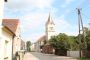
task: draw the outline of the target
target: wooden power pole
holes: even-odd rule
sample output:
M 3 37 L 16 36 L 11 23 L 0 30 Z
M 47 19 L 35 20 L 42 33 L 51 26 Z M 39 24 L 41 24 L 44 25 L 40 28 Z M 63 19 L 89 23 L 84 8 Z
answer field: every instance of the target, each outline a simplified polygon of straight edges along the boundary
M 79 43 L 80 55 L 81 58 L 81 51 L 82 49 L 86 49 L 87 47 L 85 36 L 84 27 L 83 28 L 83 23 L 80 10 L 79 8 L 76 8 L 78 13 L 78 23 L 79 33 L 78 37 Z M 82 36 L 84 43 L 84 47 L 86 48 L 82 48 L 81 35 L 82 33 L 83 37 Z

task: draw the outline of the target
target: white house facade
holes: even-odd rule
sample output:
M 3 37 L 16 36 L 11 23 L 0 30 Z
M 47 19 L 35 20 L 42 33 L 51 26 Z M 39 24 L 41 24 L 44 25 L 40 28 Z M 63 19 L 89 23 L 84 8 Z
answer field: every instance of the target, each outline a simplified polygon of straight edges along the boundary
M 4 43 L 5 43 L 3 38 L 2 31 L 2 26 L 3 28 L 2 23 L 3 16 L 4 6 L 4 0 L 0 0 L 0 60 L 4 60 Z
M 4 53 L 4 59 L 2 60 L 12 60 L 12 42 L 14 34 L 14 33 L 11 32 L 8 28 L 4 27 L 2 29 L 3 38 L 4 50 L 3 49 Z

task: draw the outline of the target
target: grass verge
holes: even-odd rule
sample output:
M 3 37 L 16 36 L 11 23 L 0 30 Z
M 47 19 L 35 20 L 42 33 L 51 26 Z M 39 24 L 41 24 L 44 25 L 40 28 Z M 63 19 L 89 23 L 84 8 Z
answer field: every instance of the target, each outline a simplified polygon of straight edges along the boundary
M 90 58 L 80 58 L 77 60 L 90 60 Z

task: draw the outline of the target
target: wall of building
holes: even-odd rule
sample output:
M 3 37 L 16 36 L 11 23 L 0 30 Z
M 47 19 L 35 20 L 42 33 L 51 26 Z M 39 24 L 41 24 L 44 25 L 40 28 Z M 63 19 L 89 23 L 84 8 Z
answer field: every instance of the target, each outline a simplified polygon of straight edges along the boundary
M 4 9 L 3 11 L 4 5 L 4 0 L 0 0 L 0 60 L 3 60 L 4 56 L 4 50 L 3 52 L 4 46 L 3 48 L 4 44 L 4 41 L 2 35 L 2 23 L 3 13 Z
M 50 23 L 46 25 L 46 35 L 48 37 L 46 37 L 48 41 L 51 37 L 52 36 L 56 35 L 55 34 L 55 25 L 54 24 L 50 24 Z
M 21 42 L 20 29 L 20 24 L 18 24 L 17 29 L 15 33 L 16 36 L 14 37 L 13 50 L 13 51 L 14 56 L 17 51 L 20 51 L 21 47 Z
M 25 50 L 25 43 L 22 39 L 21 42 L 21 50 Z
M 41 43 L 37 42 L 35 44 L 35 50 L 36 52 L 40 52 L 40 44 Z
M 4 54 L 4 59 L 11 60 L 12 60 L 12 39 L 13 35 L 8 29 L 4 28 L 2 29 L 3 39 L 3 48 L 4 46 L 3 50 Z
M 4 60 L 4 45 L 5 43 L 3 38 L 4 37 L 0 38 L 0 60 Z

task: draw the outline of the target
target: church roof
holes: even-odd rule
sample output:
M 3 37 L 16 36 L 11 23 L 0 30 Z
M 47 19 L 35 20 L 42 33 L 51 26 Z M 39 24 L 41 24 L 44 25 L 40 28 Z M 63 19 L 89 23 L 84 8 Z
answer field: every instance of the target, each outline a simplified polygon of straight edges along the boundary
M 9 29 L 14 33 L 15 33 L 18 25 L 19 21 L 18 19 L 3 19 L 2 24 L 2 25 L 7 27 Z
M 46 25 L 49 24 L 54 24 L 55 25 L 49 13 L 48 21 L 47 19 Z
M 37 42 L 40 42 L 46 40 L 46 35 L 43 35 L 43 36 L 39 38 Z

